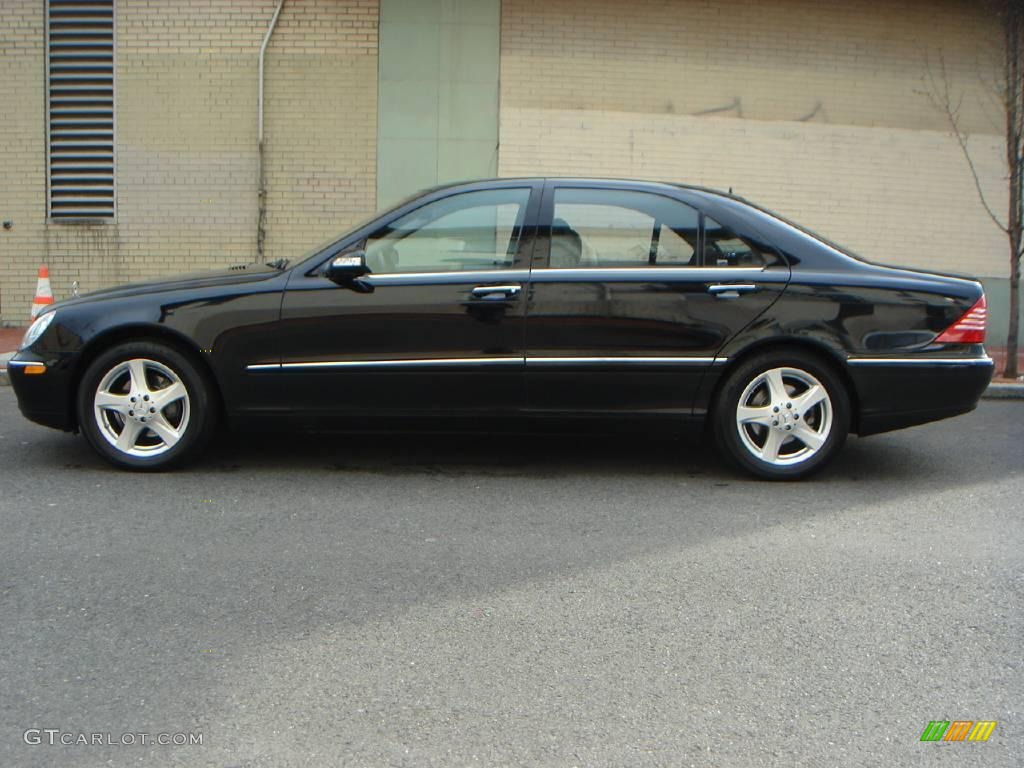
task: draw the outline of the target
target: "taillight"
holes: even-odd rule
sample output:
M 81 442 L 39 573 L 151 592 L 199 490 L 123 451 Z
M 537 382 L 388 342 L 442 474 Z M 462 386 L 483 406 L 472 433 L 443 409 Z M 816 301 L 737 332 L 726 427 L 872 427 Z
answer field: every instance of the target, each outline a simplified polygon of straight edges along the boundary
M 961 317 L 934 340 L 938 343 L 983 343 L 985 339 L 987 316 L 987 306 L 984 293 L 979 300 Z

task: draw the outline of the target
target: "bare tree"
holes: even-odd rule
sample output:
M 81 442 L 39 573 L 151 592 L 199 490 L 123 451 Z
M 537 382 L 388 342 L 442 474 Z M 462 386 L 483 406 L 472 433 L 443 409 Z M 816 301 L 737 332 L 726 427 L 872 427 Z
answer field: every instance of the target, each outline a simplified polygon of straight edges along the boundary
M 1009 206 L 1005 223 L 995 212 L 986 197 L 968 146 L 968 135 L 962 127 L 960 112 L 964 96 L 953 99 L 944 59 L 940 56 L 938 78 L 929 66 L 930 95 L 935 103 L 945 114 L 952 132 L 965 158 L 973 178 L 979 199 L 987 214 L 1008 239 L 1010 262 L 1010 310 L 1006 361 L 1004 375 L 1016 379 L 1019 374 L 1017 362 L 1019 345 L 1021 256 L 1024 245 L 1024 196 L 1022 186 L 1024 179 L 1024 72 L 1024 2 L 1020 0 L 990 0 L 987 4 L 999 22 L 1003 35 L 999 77 L 992 87 L 1005 117 L 1006 156 Z

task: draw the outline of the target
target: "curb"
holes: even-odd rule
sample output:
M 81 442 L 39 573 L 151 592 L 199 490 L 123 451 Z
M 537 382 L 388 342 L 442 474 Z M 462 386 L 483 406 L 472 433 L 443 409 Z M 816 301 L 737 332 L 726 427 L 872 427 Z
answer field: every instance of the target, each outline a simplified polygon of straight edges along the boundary
M 9 359 L 14 356 L 15 352 L 6 353 L 0 354 L 0 386 L 10 386 L 10 381 L 7 374 L 6 364 Z
M 982 397 L 986 399 L 1024 399 L 1024 384 L 994 383 L 988 386 Z

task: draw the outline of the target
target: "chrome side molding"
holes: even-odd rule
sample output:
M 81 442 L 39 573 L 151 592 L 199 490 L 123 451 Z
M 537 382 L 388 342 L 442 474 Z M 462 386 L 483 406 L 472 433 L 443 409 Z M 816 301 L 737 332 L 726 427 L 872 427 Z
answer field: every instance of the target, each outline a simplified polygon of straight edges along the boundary
M 6 361 L 7 367 L 23 367 L 38 366 L 47 367 L 47 363 L 39 361 L 11 360 Z
M 988 356 L 980 358 L 930 358 L 926 357 L 908 358 L 848 358 L 847 363 L 851 365 L 957 365 L 992 366 L 995 362 Z
M 482 366 L 497 365 L 581 365 L 624 364 L 692 366 L 723 365 L 729 358 L 699 357 L 640 357 L 636 356 L 614 357 L 543 357 L 509 356 L 503 357 L 442 358 L 418 359 L 337 361 L 319 361 L 253 364 L 245 366 L 250 371 L 361 368 L 434 367 Z
M 578 365 L 622 364 L 687 365 L 701 365 L 720 364 L 726 362 L 728 358 L 700 357 L 632 357 L 527 357 L 525 361 L 527 365 Z

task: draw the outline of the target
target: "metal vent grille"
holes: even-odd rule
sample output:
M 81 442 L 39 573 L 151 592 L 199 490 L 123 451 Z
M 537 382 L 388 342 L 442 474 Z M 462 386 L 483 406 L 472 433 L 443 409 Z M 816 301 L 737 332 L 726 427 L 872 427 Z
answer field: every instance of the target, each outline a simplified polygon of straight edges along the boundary
M 114 154 L 114 0 L 50 0 L 47 7 L 48 129 L 48 159 L 49 165 L 48 212 L 52 219 L 113 218 L 115 214 Z

